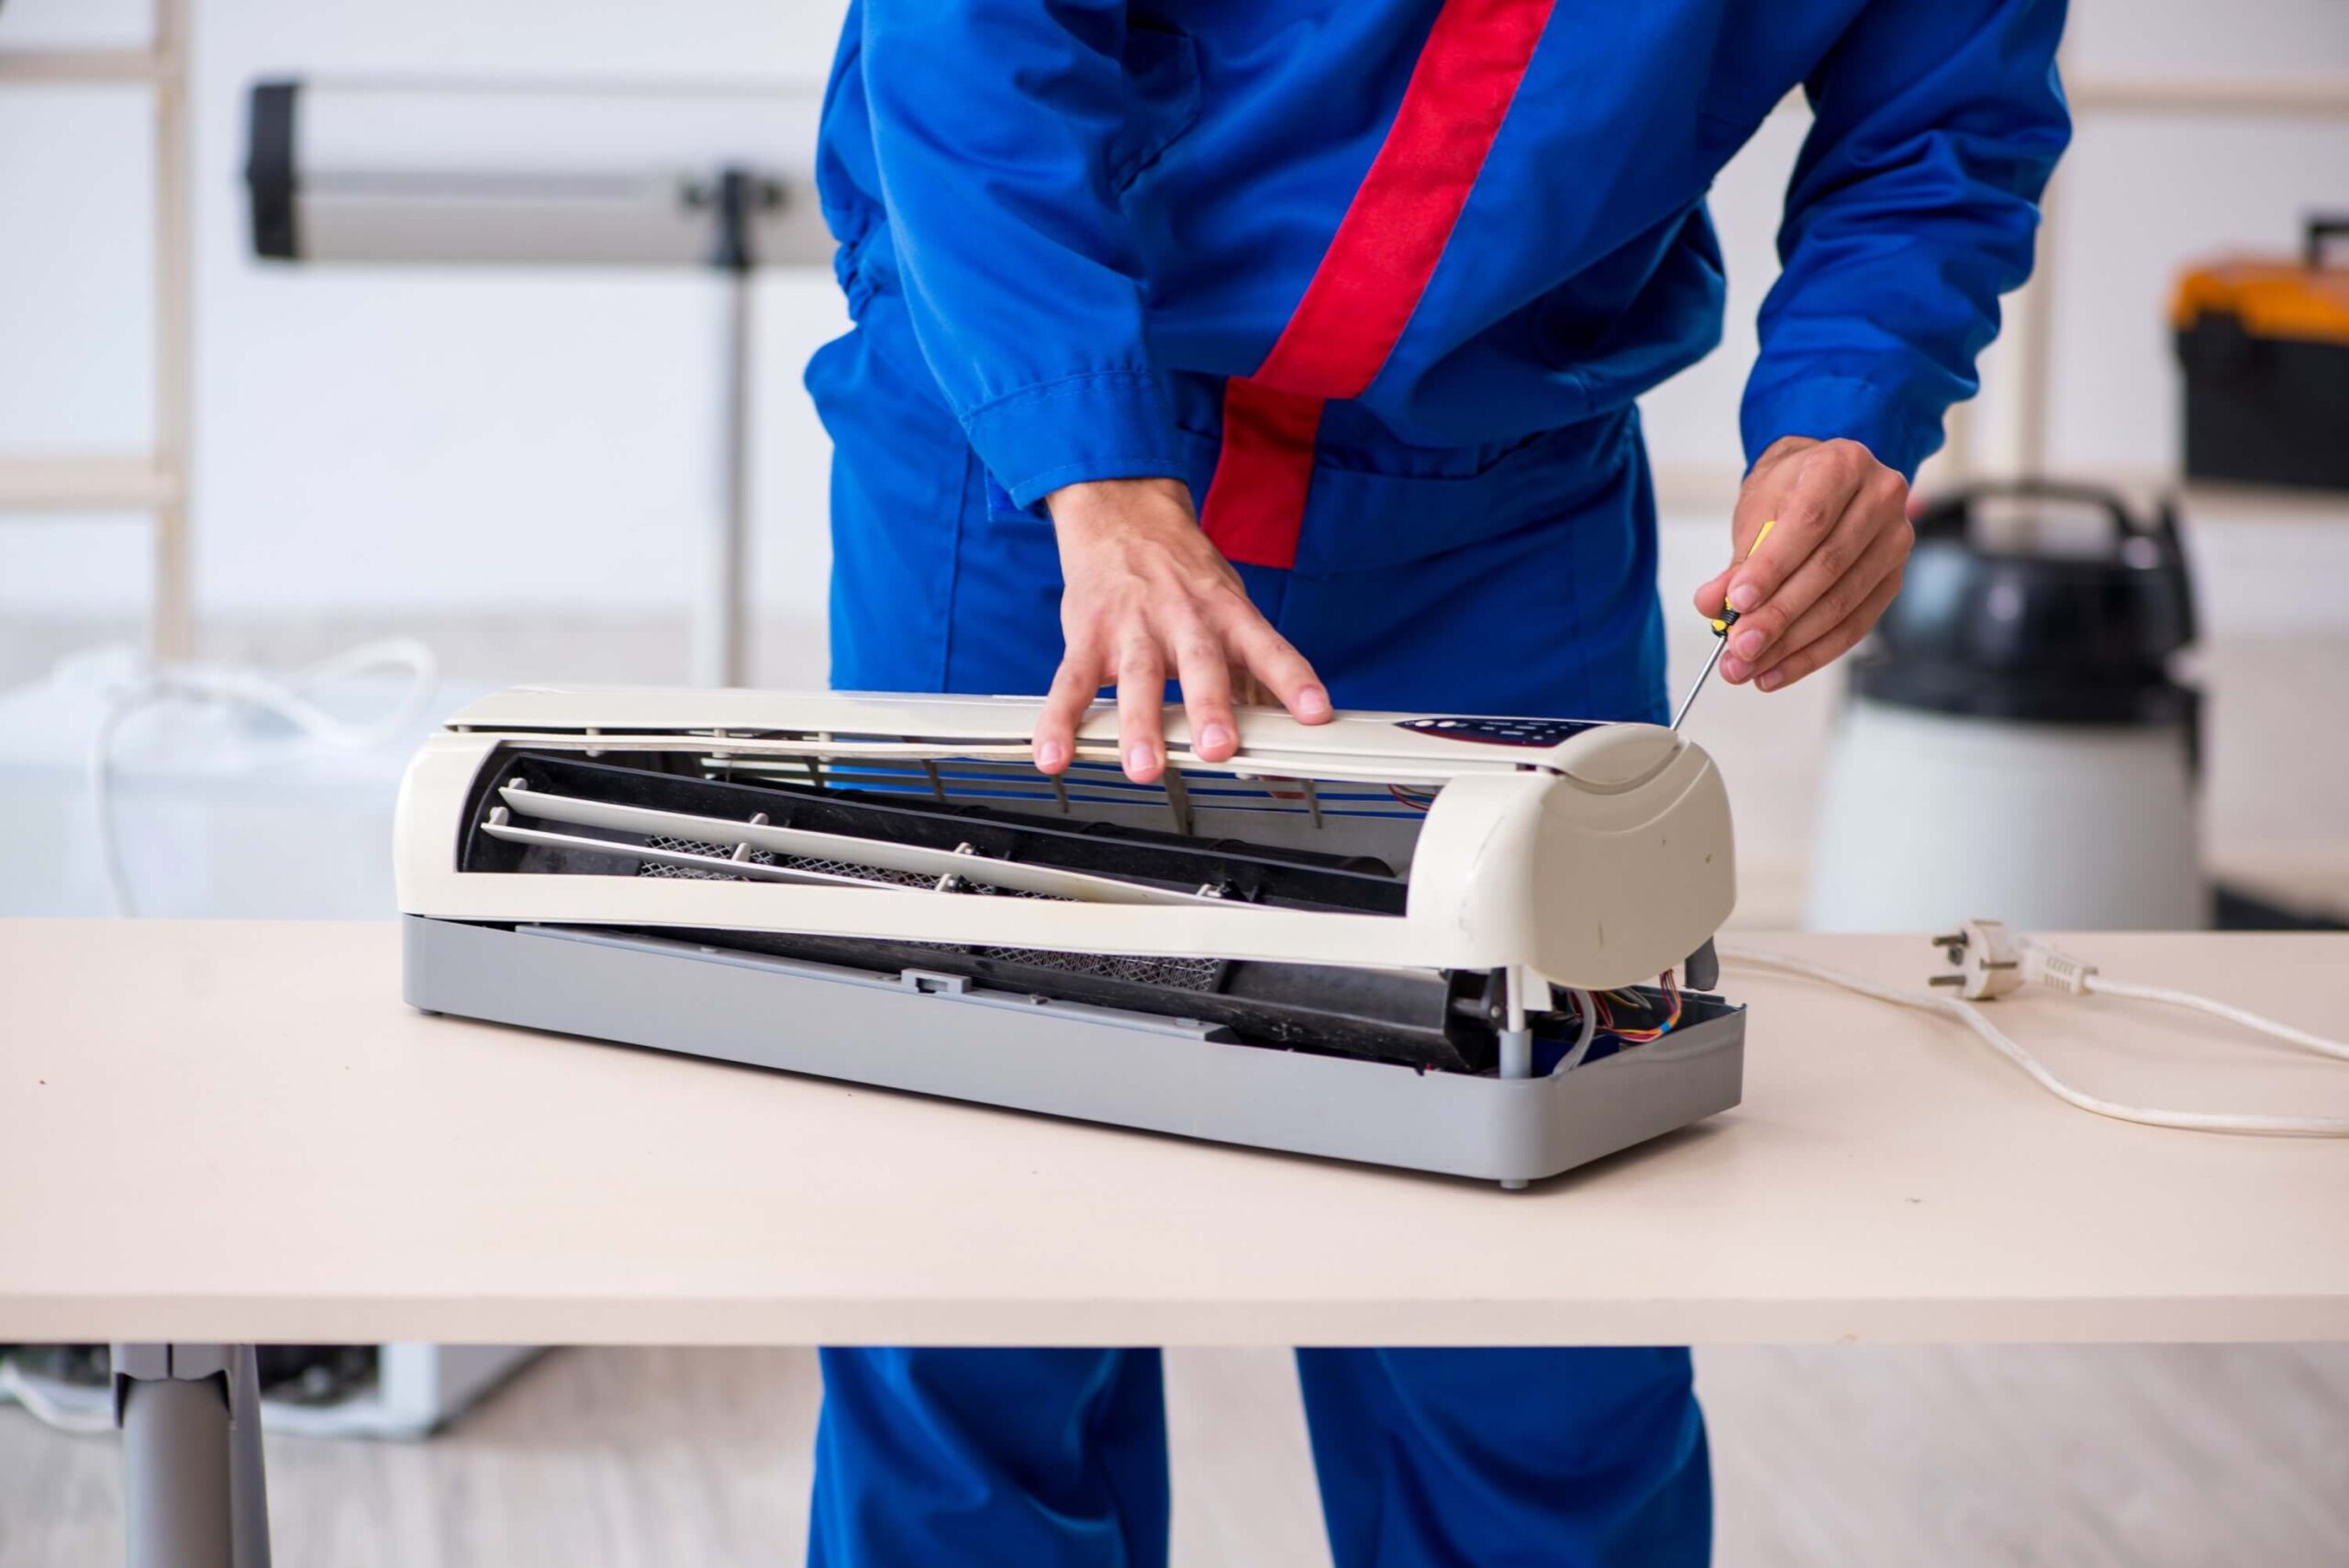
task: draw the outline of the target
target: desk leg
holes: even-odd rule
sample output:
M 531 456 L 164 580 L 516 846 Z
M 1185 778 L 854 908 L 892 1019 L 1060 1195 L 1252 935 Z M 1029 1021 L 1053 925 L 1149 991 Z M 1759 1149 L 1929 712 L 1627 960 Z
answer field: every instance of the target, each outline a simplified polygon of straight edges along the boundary
M 119 1343 L 111 1348 L 116 1418 L 124 1432 L 126 1561 L 129 1568 L 268 1568 L 270 1560 L 260 1409 L 254 1354 L 250 1346 Z

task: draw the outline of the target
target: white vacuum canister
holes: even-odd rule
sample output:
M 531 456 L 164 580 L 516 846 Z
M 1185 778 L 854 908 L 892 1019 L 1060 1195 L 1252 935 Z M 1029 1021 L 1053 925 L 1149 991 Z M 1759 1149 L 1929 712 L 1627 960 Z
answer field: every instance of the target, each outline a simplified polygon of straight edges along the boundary
M 2193 639 L 2191 596 L 2175 520 L 2166 510 L 2142 523 L 2118 497 L 2034 482 L 1967 490 L 1924 510 L 1905 587 L 1852 673 L 1851 691 L 1831 738 L 1815 838 L 1804 925 L 1818 930 L 1930 932 L 1983 916 L 2041 930 L 2201 929 L 2210 924 L 2211 895 L 2200 865 L 2198 812 L 2199 695 L 2172 678 L 2169 661 Z M 2008 537 L 1993 547 L 1977 502 L 2093 508 L 2092 532 L 2059 528 L 2060 517 L 2009 517 Z
M 1805 922 L 1813 930 L 1917 932 L 1950 929 L 1964 918 L 1988 916 L 2040 930 L 2179 929 L 2208 926 L 2210 896 L 2200 869 L 2195 790 L 2186 737 L 2179 727 L 2070 726 L 1955 717 L 1855 698 L 1840 716 L 1821 793 Z

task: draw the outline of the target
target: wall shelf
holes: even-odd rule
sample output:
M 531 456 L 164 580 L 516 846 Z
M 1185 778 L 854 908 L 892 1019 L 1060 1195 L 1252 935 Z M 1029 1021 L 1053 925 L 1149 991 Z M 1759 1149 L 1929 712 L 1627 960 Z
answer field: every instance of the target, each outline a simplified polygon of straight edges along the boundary
M 42 458 L 20 456 L 0 457 L 0 510 L 37 511 L 150 510 L 181 501 L 179 475 L 156 462 L 152 453 Z
M 51 50 L 0 50 L 0 82 L 70 84 L 117 83 L 153 83 L 179 78 L 182 63 L 176 56 L 159 50 L 104 49 Z

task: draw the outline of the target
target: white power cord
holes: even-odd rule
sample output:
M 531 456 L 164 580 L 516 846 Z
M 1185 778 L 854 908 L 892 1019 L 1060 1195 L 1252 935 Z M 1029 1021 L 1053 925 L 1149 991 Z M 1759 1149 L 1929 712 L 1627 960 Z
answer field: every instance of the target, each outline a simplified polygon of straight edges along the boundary
M 1570 988 L 1568 993 L 1575 998 L 1579 1011 L 1580 1028 L 1576 1040 L 1554 1068 L 1553 1073 L 1564 1073 L 1580 1064 L 1586 1057 L 1597 1033 L 1597 1006 L 1592 994 L 1586 989 Z
M 2326 1039 L 2299 1029 L 2270 1019 L 2231 1004 L 2181 991 L 2106 979 L 2091 973 L 2085 988 L 2088 993 L 2161 1003 L 2199 1011 L 2330 1057 L 2349 1062 L 2349 1043 Z
M 55 1429 L 75 1436 L 94 1436 L 111 1433 L 115 1429 L 110 1394 L 103 1390 L 70 1388 L 53 1389 L 44 1382 L 27 1376 L 13 1359 L 0 1359 L 0 1401 L 14 1401 L 37 1420 Z
M 1998 1027 L 1974 1001 L 1996 997 L 2033 981 L 2071 995 L 2099 994 L 2162 1002 L 2196 1009 L 2326 1055 L 2349 1060 L 2349 1044 L 2326 1039 L 2230 1005 L 2183 992 L 2104 980 L 2088 965 L 2030 937 L 2015 938 L 1996 922 L 1976 921 L 1952 937 L 1937 939 L 1948 951 L 1957 971 L 1934 982 L 1959 987 L 1960 996 L 1905 989 L 1779 952 L 1722 940 L 1717 949 L 1725 962 L 1810 978 L 1882 1001 L 1957 1019 L 2054 1095 L 2078 1108 L 2114 1118 L 2155 1127 L 2247 1134 L 2349 1137 L 2349 1118 L 2196 1111 L 2132 1106 L 2091 1095 L 2065 1082 L 2030 1051 Z
M 15 1359 L 0 1356 L 0 1406 L 13 1401 L 33 1418 L 60 1432 L 79 1437 L 111 1435 L 116 1429 L 110 1387 L 59 1383 L 26 1373 Z M 370 1385 L 362 1385 L 358 1392 L 331 1403 L 312 1405 L 270 1396 L 263 1398 L 264 1423 L 270 1434 L 317 1437 L 375 1436 L 406 1431 L 405 1427 L 387 1427 L 383 1407 Z
M 163 664 L 143 672 L 133 683 L 110 694 L 88 750 L 90 797 L 101 862 L 114 914 L 126 917 L 136 914 L 136 905 L 121 859 L 112 812 L 113 749 L 117 734 L 127 718 L 148 707 L 173 701 L 208 703 L 263 711 L 281 718 L 316 744 L 336 751 L 362 751 L 398 739 L 421 719 L 440 680 L 437 661 L 428 647 L 410 639 L 388 639 L 359 645 L 306 668 L 281 675 L 255 668 Z M 336 717 L 311 701 L 310 694 L 376 670 L 406 671 L 410 682 L 395 708 L 373 722 L 354 723 Z

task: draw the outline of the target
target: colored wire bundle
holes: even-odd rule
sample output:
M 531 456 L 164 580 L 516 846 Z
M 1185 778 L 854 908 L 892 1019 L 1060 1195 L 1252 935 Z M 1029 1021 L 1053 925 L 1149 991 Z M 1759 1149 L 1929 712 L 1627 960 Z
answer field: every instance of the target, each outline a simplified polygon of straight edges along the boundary
M 1668 1013 L 1659 1025 L 1621 1028 L 1615 1023 L 1617 1006 L 1647 1011 L 1650 1000 L 1636 991 L 1620 990 L 1595 993 L 1576 987 L 1568 992 L 1575 999 L 1579 1026 L 1576 1039 L 1553 1072 L 1567 1072 L 1585 1062 L 1597 1037 L 1603 1032 L 1626 1044 L 1650 1042 L 1669 1032 L 1679 1022 L 1683 1010 L 1683 999 L 1675 977 L 1668 972 L 1660 977 L 1660 984 L 1669 1002 Z
M 1592 1005 L 1596 1007 L 1598 1029 L 1627 1042 L 1648 1042 L 1661 1038 L 1679 1023 L 1684 1008 L 1683 997 L 1675 974 L 1668 971 L 1659 977 L 1659 987 L 1667 998 L 1668 1009 L 1661 1024 L 1621 1027 L 1616 1022 L 1618 1007 L 1643 1014 L 1650 1006 L 1649 999 L 1636 990 L 1618 989 L 1592 994 Z

